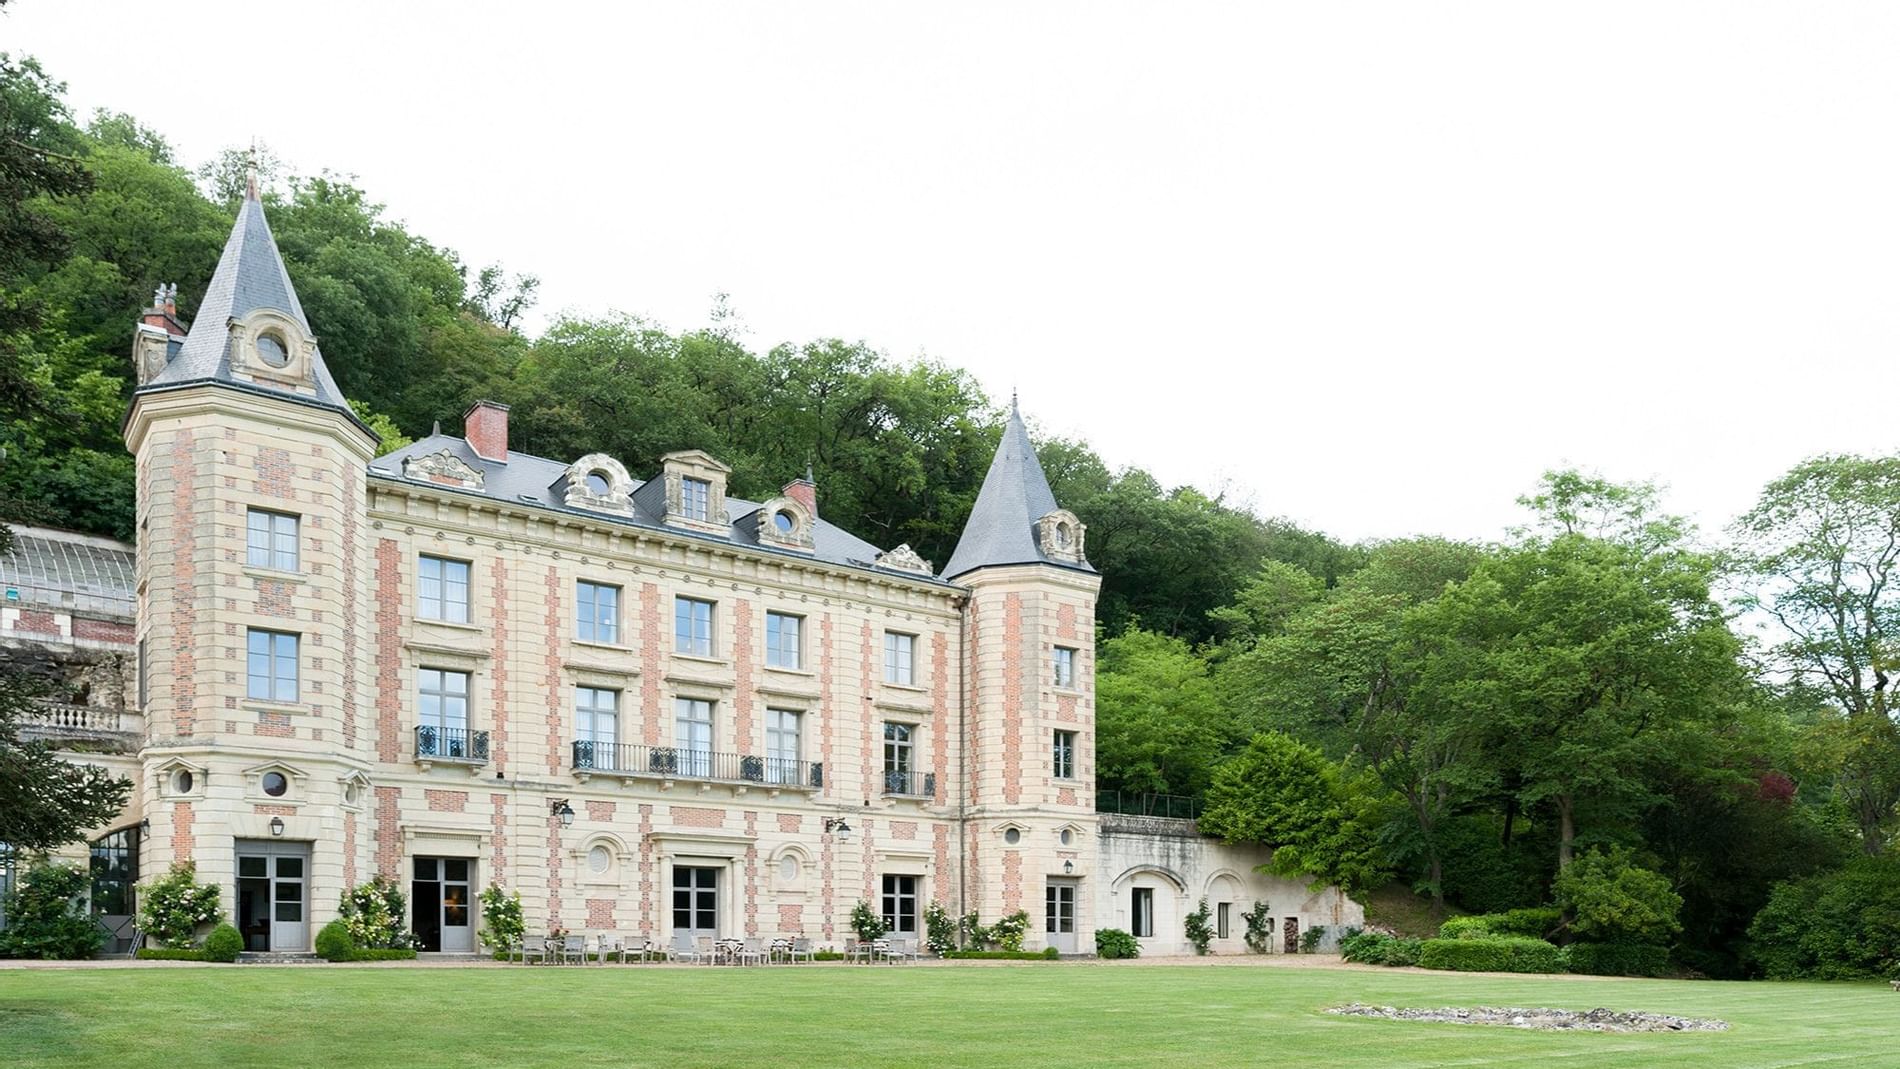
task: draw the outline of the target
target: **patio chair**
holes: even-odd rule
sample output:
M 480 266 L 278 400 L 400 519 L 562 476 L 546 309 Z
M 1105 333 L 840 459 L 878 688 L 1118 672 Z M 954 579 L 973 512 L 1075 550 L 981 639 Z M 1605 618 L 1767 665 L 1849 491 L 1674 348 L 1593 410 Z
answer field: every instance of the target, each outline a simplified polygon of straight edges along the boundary
M 602 933 L 597 936 L 596 950 L 598 963 L 605 965 L 611 957 L 616 957 L 624 964 L 626 957 L 626 944 L 617 934 L 611 936 L 606 933 Z
M 803 937 L 794 938 L 787 958 L 791 963 L 796 964 L 802 959 L 807 962 L 815 962 L 815 953 L 810 940 Z
M 508 951 L 507 961 L 519 960 L 525 964 L 533 964 L 539 961 L 545 962 L 548 957 L 548 940 L 544 937 L 531 936 L 523 938 L 519 944 Z
M 910 937 L 895 937 L 890 940 L 885 952 L 886 959 L 893 964 L 918 961 L 920 958 L 915 939 Z
M 692 946 L 696 961 L 709 965 L 718 964 L 718 943 L 712 936 L 700 936 L 694 938 Z
M 846 937 L 843 941 L 843 957 L 846 963 L 856 963 L 864 953 L 868 951 L 869 944 L 860 942 L 854 938 Z
M 739 953 L 739 961 L 741 965 L 755 964 L 764 965 L 768 963 L 768 951 L 765 941 L 758 937 L 749 937 L 744 940 Z
M 695 947 L 689 937 L 682 934 L 676 934 L 673 944 L 665 950 L 665 956 L 667 960 L 676 962 L 699 963 L 703 960 L 701 951 Z
M 570 961 L 584 965 L 587 959 L 586 937 L 581 935 L 569 935 L 562 939 L 558 951 L 560 963 L 564 964 Z

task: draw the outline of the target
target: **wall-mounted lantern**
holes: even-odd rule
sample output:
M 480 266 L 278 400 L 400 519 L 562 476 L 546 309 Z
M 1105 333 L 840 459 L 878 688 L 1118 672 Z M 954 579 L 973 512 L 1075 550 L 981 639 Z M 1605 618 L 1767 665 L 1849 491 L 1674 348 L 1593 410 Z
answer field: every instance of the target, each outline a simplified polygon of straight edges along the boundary
M 852 831 L 845 818 L 839 817 L 837 818 L 827 818 L 824 822 L 824 832 L 835 834 L 840 843 L 849 843 Z
M 269 825 L 270 834 L 274 837 L 281 837 L 284 833 L 286 829 L 285 823 L 281 817 L 273 817 Z
M 563 828 L 571 828 L 575 819 L 575 811 L 571 806 L 568 799 L 557 799 L 550 802 L 550 814 L 558 817 Z

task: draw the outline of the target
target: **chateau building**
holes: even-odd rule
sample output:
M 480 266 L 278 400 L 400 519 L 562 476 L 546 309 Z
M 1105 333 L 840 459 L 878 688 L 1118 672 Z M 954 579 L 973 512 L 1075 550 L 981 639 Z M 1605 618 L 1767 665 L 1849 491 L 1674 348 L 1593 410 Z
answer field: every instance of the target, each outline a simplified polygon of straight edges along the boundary
M 123 937 L 136 882 L 189 859 L 222 898 L 251 951 L 306 952 L 347 888 L 382 873 L 402 884 L 425 950 L 478 951 L 478 892 L 491 885 L 521 892 L 530 928 L 641 935 L 667 945 L 702 937 L 799 935 L 836 946 L 858 901 L 871 902 L 900 934 L 921 934 L 928 904 L 991 921 L 1019 909 L 1031 915 L 1029 946 L 1091 953 L 1096 927 L 1130 929 L 1157 953 L 1183 950 L 1182 915 L 1207 898 L 1223 949 L 1241 949 L 1242 912 L 1267 901 L 1279 949 L 1303 927 L 1360 922 L 1359 907 L 1339 894 L 1257 874 L 1265 852 L 1224 847 L 1195 835 L 1191 821 L 1098 814 L 1095 788 L 1094 609 L 1100 578 L 1088 560 L 1086 527 L 1055 500 L 1015 407 L 956 551 L 940 571 L 905 545 L 883 550 L 828 522 L 810 476 L 757 503 L 728 495 L 729 467 L 697 449 L 669 454 L 641 480 L 607 454 L 548 460 L 511 449 L 507 406 L 480 401 L 466 412 L 464 436 L 436 434 L 384 457 L 331 378 L 253 192 L 246 197 L 194 323 L 183 324 L 164 294 L 144 315 L 134 343 L 138 386 L 123 429 L 137 466 L 137 547 L 23 528 L 20 553 L 0 564 L 0 657 L 38 657 L 68 691 L 36 725 L 71 757 L 120 770 L 137 785 L 126 813 L 89 846 L 95 914 Z

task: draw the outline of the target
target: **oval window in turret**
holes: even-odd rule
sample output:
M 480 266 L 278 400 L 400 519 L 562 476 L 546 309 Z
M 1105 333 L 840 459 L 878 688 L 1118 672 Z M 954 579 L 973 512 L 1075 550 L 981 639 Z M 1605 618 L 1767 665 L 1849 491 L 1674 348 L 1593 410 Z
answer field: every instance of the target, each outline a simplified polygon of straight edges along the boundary
M 275 333 L 260 333 L 256 339 L 256 347 L 260 359 L 270 366 L 281 368 L 289 363 L 289 353 L 281 337 Z
M 781 511 L 774 514 L 773 522 L 776 529 L 781 535 L 789 535 L 794 531 L 795 523 L 793 517 L 787 512 Z

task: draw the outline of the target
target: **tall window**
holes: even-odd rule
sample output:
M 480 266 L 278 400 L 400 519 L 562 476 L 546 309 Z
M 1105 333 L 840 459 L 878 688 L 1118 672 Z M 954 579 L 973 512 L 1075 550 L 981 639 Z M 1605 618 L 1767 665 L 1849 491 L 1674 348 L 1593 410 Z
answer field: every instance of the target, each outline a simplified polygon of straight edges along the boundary
M 455 623 L 466 623 L 470 620 L 469 603 L 470 565 L 466 562 L 422 555 L 419 565 L 419 618 L 427 620 Z
M 676 702 L 675 746 L 678 752 L 679 771 L 682 776 L 708 777 L 711 773 L 713 737 L 713 702 L 698 699 L 678 698 Z
M 1053 734 L 1052 759 L 1053 776 L 1062 779 L 1075 779 L 1075 767 L 1076 731 L 1056 730 Z
M 250 628 L 247 634 L 247 696 L 252 699 L 272 701 L 293 702 L 298 700 L 298 635 Z
M 136 681 L 138 706 L 140 711 L 144 711 L 148 702 L 149 688 L 149 681 L 147 647 L 147 638 L 139 638 L 137 646 L 137 677 Z
M 676 652 L 699 656 L 711 656 L 713 652 L 712 627 L 713 603 L 685 597 L 676 597 Z
M 882 910 L 884 924 L 889 932 L 895 934 L 915 934 L 917 930 L 918 877 L 903 875 L 884 875 L 882 879 Z
M 418 756 L 437 756 L 459 758 L 470 756 L 467 715 L 469 690 L 469 674 L 465 672 L 423 668 L 418 670 L 418 717 L 417 748 Z
M 885 789 L 886 793 L 911 794 L 911 775 L 914 764 L 914 729 L 911 725 L 887 721 L 884 726 L 884 755 Z
M 1057 646 L 1054 650 L 1053 666 L 1054 670 L 1054 686 L 1061 688 L 1073 688 L 1075 684 L 1074 667 L 1075 649 Z
M 247 561 L 248 566 L 296 572 L 299 565 L 298 542 L 299 517 L 251 508 L 248 512 Z
M 1153 888 L 1138 887 L 1131 890 L 1131 934 L 1137 937 L 1154 937 L 1154 925 Z
M 112 832 L 93 842 L 90 849 L 91 911 L 95 916 L 129 917 L 136 912 L 136 884 L 138 876 L 138 828 L 132 827 Z
M 799 712 L 769 708 L 766 712 L 766 737 L 767 747 L 766 782 L 778 784 L 798 784 L 799 739 L 800 717 Z
M 884 682 L 909 686 L 914 684 L 914 654 L 915 636 L 897 632 L 885 632 Z
M 1231 903 L 1223 902 L 1217 904 L 1216 911 L 1216 937 L 1223 940 L 1231 938 Z
M 798 669 L 802 667 L 801 641 L 802 617 L 772 612 L 767 612 L 766 617 L 766 662 L 768 667 Z
M 681 483 L 682 512 L 687 518 L 703 521 L 710 520 L 710 483 L 705 480 L 683 476 Z
M 577 608 L 576 637 L 583 641 L 613 643 L 618 641 L 618 613 L 619 587 L 580 581 L 577 588 Z
M 616 768 L 617 714 L 619 691 L 587 687 L 577 687 L 575 692 L 577 740 L 583 744 L 578 750 L 591 754 L 591 768 Z

